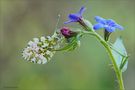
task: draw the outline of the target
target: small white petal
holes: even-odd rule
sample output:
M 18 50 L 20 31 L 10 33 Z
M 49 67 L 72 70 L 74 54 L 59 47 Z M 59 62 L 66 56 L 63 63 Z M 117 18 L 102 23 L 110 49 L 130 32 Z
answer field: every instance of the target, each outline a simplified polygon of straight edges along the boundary
M 43 43 L 42 47 L 46 47 L 50 44 L 47 43 Z
M 37 38 L 35 38 L 33 39 L 35 43 L 38 43 L 39 41 L 39 39 Z
M 56 34 L 55 32 L 52 36 L 52 38 L 57 38 L 58 36 L 57 32 Z
M 48 36 L 47 35 L 48 41 L 52 41 L 54 39 L 52 37 Z
M 40 60 L 44 59 L 44 56 L 40 54 L 39 57 L 39 59 L 42 59 Z
M 48 55 L 51 53 L 48 49 L 46 52 L 47 56 Z
M 21 54 L 23 55 L 24 59 L 27 59 L 27 55 L 25 53 Z
M 46 52 L 47 56 L 48 54 L 51 58 L 53 56 L 53 52 L 52 52 L 48 50 Z
M 29 50 L 33 50 L 33 48 L 37 47 L 37 43 L 34 42 L 29 44 L 31 46 L 27 47 Z
M 41 60 L 38 60 L 37 64 L 41 64 L 42 63 Z
M 47 59 L 45 57 L 42 61 L 42 65 L 43 64 L 47 63 Z
M 41 38 L 40 38 L 43 43 L 46 39 L 46 38 L 42 36 Z
M 39 51 L 39 47 L 35 47 L 35 51 L 38 52 Z
M 51 53 L 50 56 L 51 57 L 55 54 Z
M 31 61 L 32 62 L 36 63 L 34 62 L 36 62 L 36 58 L 32 58 Z
M 28 45 L 32 46 L 33 42 L 31 40 L 30 42 L 29 40 Z
M 39 53 L 38 55 L 36 52 L 35 57 L 39 57 Z
M 32 55 L 32 52 L 30 52 L 26 54 L 28 54 L 28 56 L 30 56 Z

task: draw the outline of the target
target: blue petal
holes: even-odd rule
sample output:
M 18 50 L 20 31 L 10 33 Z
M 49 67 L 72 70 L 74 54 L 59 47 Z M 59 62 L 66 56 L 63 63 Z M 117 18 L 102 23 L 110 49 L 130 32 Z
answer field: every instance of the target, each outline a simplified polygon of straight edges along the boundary
M 78 13 L 80 14 L 81 17 L 82 15 L 86 9 L 84 6 L 82 6 Z
M 96 30 L 100 29 L 104 27 L 104 25 L 100 23 L 96 24 L 95 24 L 93 28 L 95 30 Z
M 106 26 L 108 27 L 104 27 L 106 31 L 107 30 L 109 32 L 114 32 L 116 28 L 114 27 Z
M 79 14 L 69 14 L 69 19 L 76 22 L 77 21 L 79 20 L 80 16 Z
M 106 19 L 103 18 L 99 16 L 95 16 L 95 18 L 96 22 L 104 24 L 106 24 Z
M 70 21 L 72 20 L 64 22 L 64 24 L 68 24 L 73 22 L 75 21 Z
M 114 20 L 110 19 L 109 19 L 107 20 L 106 21 L 107 25 L 112 26 L 112 27 L 116 25 L 116 22 Z
M 116 24 L 115 28 L 116 28 L 120 30 L 124 30 L 124 27 L 120 26 L 122 25 Z

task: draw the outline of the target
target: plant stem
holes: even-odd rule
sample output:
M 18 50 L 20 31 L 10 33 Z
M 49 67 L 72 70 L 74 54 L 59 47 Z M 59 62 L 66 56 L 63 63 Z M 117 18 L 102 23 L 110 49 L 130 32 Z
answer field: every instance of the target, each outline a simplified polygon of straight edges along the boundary
M 118 66 L 117 66 L 114 56 L 113 58 L 112 50 L 109 44 L 98 34 L 94 31 L 92 30 L 88 30 L 91 32 L 89 34 L 94 36 L 95 36 L 106 49 L 111 59 L 115 73 L 117 77 L 119 84 L 119 88 L 120 90 L 124 90 L 124 86 L 123 82 L 122 73 Z M 89 33 L 85 33 L 87 34 Z M 92 34 L 92 33 L 93 33 L 94 34 Z
M 120 90 L 124 90 L 124 86 L 123 82 L 122 73 L 118 66 L 117 65 L 114 57 L 113 56 L 112 51 L 109 45 L 108 46 L 108 42 L 107 44 L 106 41 L 99 35 L 95 32 L 92 33 L 94 33 L 96 37 L 106 49 L 107 50 L 112 62 L 114 69 L 116 75 L 119 83 L 119 86 Z
M 120 90 L 124 90 L 124 86 L 123 82 L 122 73 L 118 66 L 117 65 L 115 60 L 112 54 L 111 48 L 109 46 L 105 46 L 105 47 L 107 50 L 112 61 L 115 72 L 116 75 L 119 83 L 119 86 Z

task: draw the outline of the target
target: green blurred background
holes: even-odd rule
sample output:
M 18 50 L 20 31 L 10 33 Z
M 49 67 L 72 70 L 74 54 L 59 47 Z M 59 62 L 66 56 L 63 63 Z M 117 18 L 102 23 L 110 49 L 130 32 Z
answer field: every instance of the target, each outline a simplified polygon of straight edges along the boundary
M 124 31 L 120 31 L 114 32 L 111 36 L 113 42 L 115 41 L 116 37 L 121 35 L 123 37 L 125 46 L 130 56 L 128 67 L 127 71 L 123 73 L 124 81 L 125 86 L 126 90 L 135 90 L 135 30 L 135 0 L 0 0 L 0 90 L 61 90 L 118 90 L 118 83 L 115 74 L 113 70 L 109 64 L 111 63 L 109 58 L 105 50 L 99 43 L 96 39 L 90 36 L 85 36 L 81 41 L 81 47 L 72 52 L 57 52 L 50 62 L 45 65 L 40 65 L 29 63 L 24 60 L 21 55 L 22 50 L 26 45 L 28 41 L 35 37 L 38 37 L 44 35 L 50 35 L 53 33 L 57 19 L 59 13 L 61 16 L 59 24 L 59 28 L 66 25 L 63 24 L 64 21 L 67 21 L 67 17 L 69 13 L 73 13 L 78 11 L 81 6 L 86 6 L 87 8 L 86 12 L 84 13 L 84 17 L 92 22 L 93 24 L 97 22 L 94 21 L 94 16 L 98 15 L 105 18 L 111 18 L 117 21 L 117 23 L 121 24 L 125 29 Z M 76 24 L 70 24 L 65 26 L 74 27 L 80 27 Z M 103 31 L 98 31 L 101 35 Z

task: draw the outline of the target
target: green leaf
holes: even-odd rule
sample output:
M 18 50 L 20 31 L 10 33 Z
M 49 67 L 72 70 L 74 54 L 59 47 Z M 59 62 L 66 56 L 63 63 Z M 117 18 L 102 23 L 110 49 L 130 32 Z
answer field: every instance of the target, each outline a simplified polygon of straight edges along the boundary
M 126 71 L 128 63 L 128 62 L 127 58 L 128 59 L 127 53 L 122 41 L 121 37 L 117 38 L 117 39 L 113 45 L 112 53 L 114 58 L 115 58 L 116 63 L 119 68 L 122 72 Z

